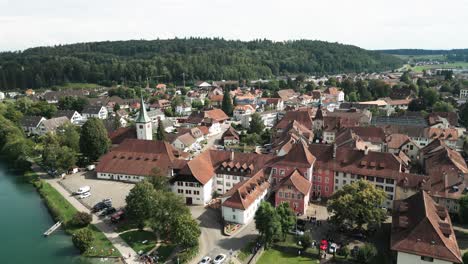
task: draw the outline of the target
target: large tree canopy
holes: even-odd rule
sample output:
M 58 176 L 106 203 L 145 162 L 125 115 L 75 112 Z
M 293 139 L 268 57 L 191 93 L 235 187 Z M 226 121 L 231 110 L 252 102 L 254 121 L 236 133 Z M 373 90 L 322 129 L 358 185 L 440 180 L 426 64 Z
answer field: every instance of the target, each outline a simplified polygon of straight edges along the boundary
M 81 153 L 90 161 L 95 161 L 102 155 L 106 153 L 109 149 L 110 145 L 110 141 L 107 135 L 107 131 L 104 126 L 101 120 L 96 118 L 91 118 L 86 121 L 81 130 L 80 140 L 79 142 Z

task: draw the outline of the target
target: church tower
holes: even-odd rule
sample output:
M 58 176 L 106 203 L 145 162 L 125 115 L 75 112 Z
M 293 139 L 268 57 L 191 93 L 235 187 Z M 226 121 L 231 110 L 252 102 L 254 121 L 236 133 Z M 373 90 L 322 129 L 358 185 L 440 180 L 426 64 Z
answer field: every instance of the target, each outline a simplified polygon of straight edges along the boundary
M 140 107 L 140 109 L 138 117 L 136 120 L 137 138 L 143 140 L 152 140 L 153 136 L 153 134 L 151 120 L 148 115 L 144 104 L 143 98 L 141 98 Z

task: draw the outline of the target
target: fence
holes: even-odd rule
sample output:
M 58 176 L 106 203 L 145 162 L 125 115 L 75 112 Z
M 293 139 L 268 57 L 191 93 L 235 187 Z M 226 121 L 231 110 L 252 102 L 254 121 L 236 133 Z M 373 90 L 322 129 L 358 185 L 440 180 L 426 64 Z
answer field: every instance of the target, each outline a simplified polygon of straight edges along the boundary
M 247 263 L 248 264 L 253 264 L 257 263 L 258 260 L 262 255 L 264 251 L 264 246 L 261 246 L 260 249 L 253 254 L 250 259 Z

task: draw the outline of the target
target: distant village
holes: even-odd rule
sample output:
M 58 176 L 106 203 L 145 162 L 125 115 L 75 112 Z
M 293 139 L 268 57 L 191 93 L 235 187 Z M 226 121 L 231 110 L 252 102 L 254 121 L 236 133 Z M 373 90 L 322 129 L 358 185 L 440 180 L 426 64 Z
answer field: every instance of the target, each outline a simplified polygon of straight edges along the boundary
M 459 218 L 460 201 L 468 189 L 468 169 L 464 155 L 466 128 L 462 125 L 457 111 L 408 111 L 413 100 L 421 100 L 415 91 L 401 86 L 403 75 L 407 74 L 410 83 L 426 80 L 445 78 L 433 70 L 423 73 L 394 72 L 316 77 L 305 76 L 298 88 L 311 84 L 314 88 L 310 90 L 291 88 L 278 89 L 274 94 L 263 87 L 271 80 L 231 81 L 199 81 L 189 87 L 160 83 L 140 89 L 146 94 L 124 99 L 112 91 L 130 89 L 124 86 L 89 89 L 73 89 L 14 92 L 0 92 L 0 100 L 19 100 L 24 97 L 56 105 L 64 98 L 86 98 L 87 103 L 80 111 L 60 109 L 51 116 L 24 115 L 20 125 L 29 137 L 39 137 L 60 130 L 63 125 L 70 124 L 80 127 L 93 117 L 102 120 L 112 145 L 111 149 L 95 163 L 95 176 L 98 181 L 137 183 L 152 177 L 155 168 L 169 179 L 171 191 L 180 196 L 187 205 L 218 209 L 221 218 L 213 221 L 241 229 L 254 224 L 256 213 L 264 202 L 268 200 L 275 208 L 286 202 L 297 217 L 309 224 L 318 220 L 327 221 L 332 217 L 326 209 L 326 202 L 349 185 L 363 180 L 386 194 L 382 204 L 374 205 L 385 211 L 391 224 L 388 251 L 393 252 L 394 263 L 462 263 L 462 252 L 459 247 L 451 218 Z M 340 84 L 345 80 L 380 80 L 391 89 L 387 96 L 368 101 L 352 100 Z M 468 87 L 463 87 L 457 95 L 440 93 L 442 98 L 455 103 L 456 108 L 468 99 Z M 56 177 L 72 178 L 77 171 L 72 169 Z M 450 78 L 467 79 L 467 73 L 452 73 Z M 225 112 L 226 97 L 230 102 L 232 112 Z M 200 256 L 214 254 L 206 249 Z M 326 248 L 325 254 L 336 255 Z M 202 231 L 201 245 L 206 240 Z M 317 210 L 323 210 L 323 215 L 318 216 Z M 221 254 L 230 255 L 227 248 Z M 288 76 L 293 82 L 296 76 Z

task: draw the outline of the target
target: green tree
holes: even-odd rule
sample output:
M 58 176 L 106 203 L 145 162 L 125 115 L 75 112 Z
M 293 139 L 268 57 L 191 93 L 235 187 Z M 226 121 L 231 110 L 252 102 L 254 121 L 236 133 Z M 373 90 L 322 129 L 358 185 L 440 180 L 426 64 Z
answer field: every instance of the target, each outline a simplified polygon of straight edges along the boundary
M 155 201 L 153 209 L 152 219 L 150 221 L 150 225 L 155 231 L 169 233 L 171 232 L 171 225 L 180 217 L 184 215 L 189 215 L 190 212 L 181 196 L 178 195 L 172 192 L 164 191 L 157 191 L 157 195 Z
M 352 225 L 357 225 L 358 229 L 362 229 L 363 225 L 379 225 L 386 219 L 386 212 L 382 209 L 380 207 L 384 202 L 386 198 L 385 192 L 366 181 L 360 180 L 350 184 L 346 185 L 341 189 L 334 193 L 330 200 L 328 201 L 327 210 L 332 213 L 331 220 L 332 222 L 339 225 L 344 223 L 348 223 Z
M 280 217 L 276 211 L 270 203 L 262 201 L 254 217 L 255 221 L 256 228 L 260 234 L 260 237 L 266 248 L 270 246 L 274 239 L 279 238 L 282 233 Z
M 159 168 L 153 168 L 150 176 L 148 180 L 153 186 L 155 190 L 166 191 L 170 191 L 170 189 L 169 178 L 161 172 Z
M 362 247 L 360 247 L 357 253 L 357 257 L 356 257 L 360 264 L 361 263 L 371 263 L 372 259 L 378 254 L 377 250 L 375 246 L 369 243 L 365 243 Z
M 463 263 L 464 264 L 468 264 L 468 252 L 465 252 L 462 257 Z
M 304 252 L 309 248 L 311 247 L 312 243 L 312 239 L 310 235 L 305 235 L 301 237 L 301 245 Z
M 437 101 L 433 106 L 433 111 L 436 112 L 454 112 L 455 110 L 455 109 L 451 103 L 443 101 Z
M 265 128 L 265 126 L 260 114 L 256 113 L 254 113 L 251 115 L 251 119 L 249 129 L 249 133 L 252 133 L 261 134 Z
M 356 102 L 359 101 L 359 97 L 358 94 L 354 91 L 348 94 L 348 101 L 352 102 Z
M 226 115 L 231 116 L 232 116 L 233 112 L 233 104 L 229 91 L 229 89 L 225 89 L 222 102 L 222 109 Z
M 464 195 L 460 198 L 459 203 L 459 208 L 458 212 L 459 214 L 460 222 L 465 223 L 465 224 L 468 223 L 468 195 Z
M 175 242 L 177 245 L 181 245 L 184 248 L 194 247 L 198 246 L 198 239 L 201 233 L 198 223 L 194 220 L 190 214 L 184 214 L 179 217 L 175 218 L 171 226 L 171 231 L 170 233 L 171 237 L 171 241 Z
M 155 203 L 156 195 L 154 188 L 152 184 L 146 181 L 143 181 L 138 183 L 133 187 L 129 193 L 126 198 L 126 212 L 130 219 L 132 219 L 137 223 L 139 228 L 143 229 L 146 221 L 152 217 L 152 211 Z
M 346 245 L 344 246 L 343 246 L 337 250 L 337 254 L 344 257 L 346 260 L 349 255 L 350 255 L 350 251 L 349 249 Z
M 82 154 L 91 162 L 95 161 L 109 150 L 110 146 L 110 141 L 107 135 L 107 131 L 104 126 L 101 120 L 96 118 L 89 118 L 82 127 L 80 137 L 80 149 Z
M 68 147 L 77 153 L 81 152 L 80 151 L 80 137 L 79 128 L 71 124 L 66 124 L 57 129 L 57 134 L 59 143 L 63 146 L 67 146 Z
M 86 252 L 92 246 L 94 239 L 94 237 L 91 230 L 90 230 L 86 228 L 85 229 L 81 229 L 74 233 L 72 237 L 72 241 L 73 243 L 80 251 L 82 253 Z
M 156 133 L 156 140 L 162 140 L 162 141 L 166 140 L 166 134 L 164 126 L 161 120 L 159 118 L 158 121 L 158 125 Z
M 296 223 L 296 217 L 293 211 L 290 207 L 289 203 L 285 202 L 282 202 L 276 209 L 276 211 L 279 217 L 281 225 L 282 235 L 283 239 L 285 238 L 288 232 L 289 231 L 293 229 Z
M 71 221 L 71 224 L 76 227 L 85 227 L 89 225 L 91 223 L 92 219 L 92 215 L 88 213 L 84 212 L 76 212 Z
M 464 126 L 468 126 L 468 104 L 466 103 L 462 105 L 461 104 L 459 114 L 461 122 Z

